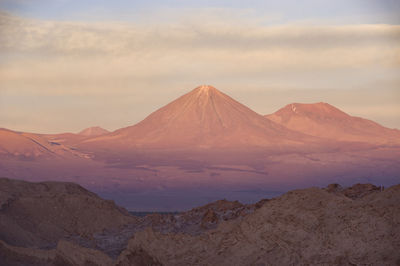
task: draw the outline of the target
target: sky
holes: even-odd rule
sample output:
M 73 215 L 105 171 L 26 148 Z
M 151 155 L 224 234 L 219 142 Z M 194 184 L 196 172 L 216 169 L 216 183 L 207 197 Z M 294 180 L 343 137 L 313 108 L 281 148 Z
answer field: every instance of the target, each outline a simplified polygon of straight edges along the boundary
M 292 102 L 327 102 L 352 115 L 368 118 L 390 128 L 400 128 L 400 1 L 384 0 L 341 0 L 269 1 L 249 0 L 245 1 L 227 0 L 202 1 L 182 0 L 113 1 L 101 0 L 0 0 L 0 127 L 21 131 L 44 133 L 77 132 L 89 126 L 99 126 L 112 130 L 135 124 L 157 109 L 202 84 L 212 85 L 261 114 L 269 114 Z

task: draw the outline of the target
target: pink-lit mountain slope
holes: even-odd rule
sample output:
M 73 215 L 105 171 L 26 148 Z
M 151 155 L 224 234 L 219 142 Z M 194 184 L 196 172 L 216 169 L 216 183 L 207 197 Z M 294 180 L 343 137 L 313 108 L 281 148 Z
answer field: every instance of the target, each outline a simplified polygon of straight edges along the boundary
M 82 153 L 60 143 L 47 139 L 44 135 L 12 131 L 7 129 L 0 129 L 0 156 L 13 157 L 17 157 L 23 159 L 50 158 L 67 158 L 76 157 L 89 158 L 86 154 Z
M 42 134 L 41 136 L 49 141 L 53 143 L 57 143 L 73 148 L 79 143 L 86 139 L 103 135 L 110 133 L 107 130 L 97 126 L 93 127 L 90 127 L 83 130 L 76 134 L 74 133 L 70 133 L 48 134 Z
M 272 121 L 280 124 L 292 130 L 298 131 L 309 135 L 341 141 L 348 141 L 365 142 L 379 144 L 400 144 L 400 131 L 396 129 L 390 129 L 382 126 L 372 121 L 358 117 L 351 116 L 331 105 L 326 103 L 305 104 L 297 103 L 293 103 L 284 107 L 276 112 L 265 117 Z
M 211 86 L 203 85 L 184 95 L 156 111 L 138 124 L 118 130 L 112 133 L 85 141 L 87 146 L 98 145 L 105 145 L 109 146 L 118 145 L 125 147 L 144 147 L 165 148 L 169 147 L 180 148 L 206 148 L 227 147 L 231 148 L 252 146 L 261 147 L 280 147 L 288 145 L 298 145 L 308 141 L 314 142 L 314 138 L 288 129 L 265 118 Z

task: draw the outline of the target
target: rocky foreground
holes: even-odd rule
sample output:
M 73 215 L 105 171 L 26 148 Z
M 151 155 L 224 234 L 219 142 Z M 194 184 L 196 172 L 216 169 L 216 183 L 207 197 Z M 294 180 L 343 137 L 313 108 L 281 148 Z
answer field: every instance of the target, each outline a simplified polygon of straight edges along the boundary
M 324 189 L 314 188 L 291 191 L 277 198 L 263 200 L 255 204 L 248 205 L 222 200 L 182 213 L 171 215 L 148 215 L 142 218 L 133 216 L 110 201 L 104 200 L 76 184 L 52 182 L 32 183 L 2 178 L 0 182 L 0 265 L 226 265 L 400 265 L 400 185 L 385 189 L 368 184 L 358 184 L 345 189 L 337 185 L 331 185 Z

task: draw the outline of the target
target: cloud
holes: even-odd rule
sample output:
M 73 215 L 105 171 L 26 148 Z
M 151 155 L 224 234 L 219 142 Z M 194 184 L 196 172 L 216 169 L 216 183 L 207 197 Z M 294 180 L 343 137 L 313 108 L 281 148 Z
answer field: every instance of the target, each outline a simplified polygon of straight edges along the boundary
M 215 17 L 212 22 L 204 17 L 204 21 L 197 18 L 178 23 L 173 22 L 148 26 L 141 24 L 108 22 L 110 23 L 92 23 L 44 21 L 21 18 L 2 13 L 0 17 L 0 29 L 2 33 L 1 52 L 33 54 L 44 54 L 48 56 L 73 56 L 86 57 L 102 55 L 121 56 L 153 53 L 158 55 L 167 51 L 178 53 L 186 52 L 219 51 L 250 53 L 267 53 L 271 51 L 303 51 L 308 52 L 317 50 L 332 51 L 343 49 L 361 49 L 374 47 L 390 49 L 396 48 L 400 40 L 400 26 L 394 25 L 361 25 L 339 26 L 316 26 L 294 25 L 269 26 L 241 23 L 223 23 Z
M 21 18 L 2 13 L 0 17 L 0 30 L 1 34 L 0 55 L 6 59 L 1 63 L 2 71 L 0 78 L 4 80 L 22 79 L 67 78 L 85 79 L 99 77 L 117 78 L 132 77 L 139 79 L 147 79 L 153 77 L 164 77 L 178 73 L 203 70 L 207 68 L 210 72 L 224 75 L 241 73 L 245 75 L 285 69 L 310 70 L 347 68 L 388 67 L 398 67 L 400 62 L 400 25 L 312 26 L 287 25 L 281 26 L 241 25 L 215 22 L 199 23 L 198 19 L 186 24 L 175 23 L 147 26 L 130 23 L 97 23 L 45 21 Z

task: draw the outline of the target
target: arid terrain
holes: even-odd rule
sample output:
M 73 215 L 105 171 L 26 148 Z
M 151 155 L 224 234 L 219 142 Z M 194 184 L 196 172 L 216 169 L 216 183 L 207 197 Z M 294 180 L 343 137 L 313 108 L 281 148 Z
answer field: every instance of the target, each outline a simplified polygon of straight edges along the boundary
M 73 183 L 48 182 L 34 183 L 2 178 L 0 184 L 0 265 L 7 265 L 138 265 L 400 265 L 400 185 L 387 188 L 379 187 L 369 184 L 358 184 L 345 188 L 333 183 L 325 188 L 310 188 L 291 191 L 279 197 L 262 200 L 254 204 L 243 204 L 237 201 L 220 200 L 188 211 L 174 214 L 153 214 L 142 217 L 133 216 L 124 209 Z
M 291 189 L 312 186 L 325 186 L 331 183 L 339 183 L 347 186 L 356 183 L 372 183 L 376 185 L 390 186 L 400 183 L 400 130 L 389 129 L 369 120 L 351 116 L 326 103 L 304 104 L 290 104 L 273 114 L 264 116 L 257 113 L 211 86 L 202 85 L 156 111 L 137 124 L 110 132 L 99 127 L 88 128 L 78 133 L 46 134 L 36 134 L 0 129 L 0 176 L 31 181 L 64 181 L 77 183 L 107 199 L 113 199 L 120 205 L 134 211 L 177 211 L 185 210 L 223 198 L 250 203 L 255 202 L 266 196 L 271 197 L 279 195 Z
M 0 266 L 331 266 L 400 266 L 400 0 L 253 0 L 249 1 L 229 0 L 208 1 L 188 0 L 104 1 L 82 0 L 0 0 Z

